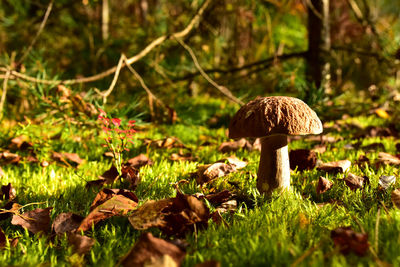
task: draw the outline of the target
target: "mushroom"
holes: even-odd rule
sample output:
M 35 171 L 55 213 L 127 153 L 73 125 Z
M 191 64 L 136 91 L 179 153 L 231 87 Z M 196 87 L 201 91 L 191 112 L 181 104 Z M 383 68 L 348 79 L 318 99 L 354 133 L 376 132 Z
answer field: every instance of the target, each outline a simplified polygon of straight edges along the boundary
M 274 189 L 289 189 L 290 185 L 290 171 L 287 135 L 301 135 L 318 134 L 322 133 L 323 129 L 322 123 L 314 111 L 300 99 L 282 96 L 273 96 L 271 97 L 258 97 L 240 108 L 231 121 L 229 127 L 229 138 L 259 137 L 261 142 L 261 153 L 257 178 L 257 188 L 260 193 L 271 194 Z

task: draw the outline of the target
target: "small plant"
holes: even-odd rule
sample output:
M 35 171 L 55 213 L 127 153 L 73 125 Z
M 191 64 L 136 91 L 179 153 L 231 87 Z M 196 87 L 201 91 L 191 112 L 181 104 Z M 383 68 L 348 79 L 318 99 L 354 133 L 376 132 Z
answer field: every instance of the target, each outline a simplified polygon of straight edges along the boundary
M 113 158 L 113 162 L 120 176 L 122 174 L 123 154 L 125 151 L 129 151 L 128 145 L 133 143 L 132 139 L 135 132 L 137 132 L 133 128 L 135 124 L 135 120 L 130 120 L 125 124 L 121 119 L 117 118 L 112 118 L 107 116 L 106 112 L 100 109 L 100 113 L 98 119 L 106 136 L 104 138 L 105 144 L 102 145 L 107 148 L 112 154 Z

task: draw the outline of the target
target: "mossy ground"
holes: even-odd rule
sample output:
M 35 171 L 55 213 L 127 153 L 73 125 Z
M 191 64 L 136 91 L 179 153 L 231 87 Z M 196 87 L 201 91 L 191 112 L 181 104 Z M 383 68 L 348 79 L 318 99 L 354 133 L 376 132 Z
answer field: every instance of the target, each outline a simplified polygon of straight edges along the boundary
M 210 221 L 208 229 L 198 231 L 185 237 L 189 245 L 183 266 L 192 266 L 205 260 L 214 259 L 221 262 L 222 266 L 287 266 L 292 264 L 307 266 L 345 266 L 366 265 L 375 266 L 384 262 L 400 265 L 398 246 L 400 239 L 400 211 L 394 208 L 389 195 L 399 182 L 387 190 L 379 190 L 378 183 L 380 175 L 398 175 L 398 167 L 385 165 L 378 168 L 373 164 L 380 150 L 396 155 L 396 139 L 392 137 L 367 137 L 355 140 L 356 130 L 333 131 L 328 134 L 338 139 L 335 143 L 327 143 L 326 152 L 318 155 L 318 159 L 324 162 L 347 159 L 353 162 L 350 172 L 361 176 L 366 175 L 371 181 L 363 190 L 351 191 L 342 180 L 345 174 L 327 174 L 316 169 L 302 172 L 292 171 L 292 190 L 281 194 L 275 193 L 269 198 L 261 197 L 255 188 L 259 156 L 259 152 L 242 150 L 224 154 L 217 151 L 220 142 L 227 141 L 226 126 L 237 107 L 220 100 L 207 99 L 176 108 L 181 120 L 173 125 L 145 125 L 135 136 L 135 143 L 126 157 L 132 157 L 144 152 L 155 162 L 152 166 L 146 166 L 140 169 L 141 181 L 135 192 L 141 203 L 149 199 L 159 199 L 176 195 L 173 184 L 185 178 L 189 183 L 181 185 L 180 189 L 187 194 L 217 190 L 228 189 L 240 196 L 237 211 L 222 215 L 228 226 Z M 16 190 L 18 203 L 22 205 L 34 202 L 43 203 L 27 207 L 24 211 L 39 207 L 53 206 L 52 218 L 62 212 L 70 211 L 86 216 L 93 199 L 97 193 L 96 189 L 85 190 L 86 181 L 95 179 L 112 165 L 110 159 L 103 157 L 104 150 L 98 128 L 93 126 L 55 125 L 50 121 L 44 124 L 28 126 L 24 131 L 37 144 L 35 149 L 40 160 L 48 159 L 50 151 L 77 152 L 86 162 L 78 168 L 67 167 L 54 163 L 43 169 L 38 163 L 24 163 L 2 166 L 5 174 L 1 179 L 1 185 L 11 183 Z M 11 225 L 9 220 L 1 221 L 0 226 L 9 237 L 19 237 L 17 248 L 6 247 L 0 254 L 0 266 L 59 266 L 83 263 L 94 266 L 114 266 L 125 253 L 132 247 L 141 233 L 133 229 L 126 218 L 114 217 L 96 226 L 88 235 L 96 239 L 96 243 L 88 255 L 82 258 L 75 254 L 68 245 L 65 237 L 50 241 L 45 237 L 33 236 L 19 227 Z M 212 163 L 219 159 L 233 154 L 249 163 L 247 167 L 220 179 L 202 189 L 188 175 L 195 170 L 198 164 Z M 350 226 L 357 232 L 365 231 L 368 235 L 371 251 L 362 258 L 354 254 L 342 255 L 334 245 L 330 236 L 331 230 L 343 226 Z M 179 149 L 159 149 L 143 146 L 142 138 L 159 139 L 169 136 L 178 137 L 198 160 L 194 162 L 170 161 L 170 154 Z M 362 127 L 387 125 L 388 121 L 374 114 L 351 117 L 342 122 L 358 122 Z M 331 190 L 321 195 L 316 194 L 315 187 L 320 176 L 330 179 L 334 184 Z M 21 126 L 2 127 L 2 146 L 6 147 L 10 138 L 21 132 Z M 316 143 L 301 139 L 290 142 L 289 149 L 312 148 Z M 360 155 L 367 153 L 371 163 L 361 167 L 354 163 Z M 362 146 L 377 142 L 382 143 L 385 149 L 365 151 Z M 157 229 L 151 229 L 153 235 L 165 238 Z M 361 146 L 352 149 L 348 144 L 353 144 L 362 141 Z M 113 187 L 123 187 L 124 183 L 118 182 Z M 326 125 L 334 125 L 334 120 Z M 57 134 L 60 138 L 52 139 Z M 207 141 L 209 145 L 201 145 Z

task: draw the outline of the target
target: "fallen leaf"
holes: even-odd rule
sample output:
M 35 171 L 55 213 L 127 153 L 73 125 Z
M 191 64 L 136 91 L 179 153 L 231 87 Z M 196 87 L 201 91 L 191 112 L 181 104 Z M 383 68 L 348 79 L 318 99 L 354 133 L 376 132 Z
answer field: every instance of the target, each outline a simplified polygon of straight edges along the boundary
M 396 180 L 396 177 L 392 175 L 390 176 L 381 175 L 379 179 L 379 186 L 385 190 L 387 190 L 391 185 L 395 184 Z
M 128 190 L 124 189 L 111 189 L 105 188 L 97 194 L 90 207 L 90 211 L 91 211 L 111 198 L 116 195 L 121 195 L 137 203 L 138 199 L 134 193 Z
M 9 151 L 5 151 L 1 153 L 0 154 L 0 159 L 2 160 L 2 164 L 4 165 L 9 164 L 18 164 L 20 162 L 21 158 L 20 156 L 14 153 L 10 153 Z
M 170 256 L 176 263 L 176 266 L 180 266 L 181 263 L 184 258 L 186 253 L 177 246 L 171 243 L 159 238 L 154 237 L 151 233 L 143 233 L 137 242 L 134 246 L 123 258 L 120 263 L 123 266 L 132 266 L 143 267 L 148 265 L 146 264 L 154 264 L 156 261 L 160 263 L 159 259 L 166 255 Z
M 101 221 L 114 216 L 124 216 L 129 212 L 135 209 L 138 203 L 122 195 L 115 195 L 91 211 L 88 215 L 82 222 L 77 231 L 86 231 L 90 229 L 94 225 Z
M 95 243 L 95 240 L 92 238 L 76 233 L 68 233 L 67 238 L 68 236 L 68 243 L 73 247 L 74 251 L 75 252 L 82 255 L 83 254 L 87 254 L 91 249 Z
M 338 247 L 341 253 L 345 255 L 353 252 L 359 256 L 365 256 L 367 253 L 369 248 L 368 235 L 366 234 L 354 232 L 350 227 L 340 227 L 331 231 L 331 237 L 336 247 Z
M 24 228 L 25 228 L 34 234 L 36 234 L 40 232 L 47 233 L 49 232 L 50 226 L 50 213 L 53 208 L 49 207 L 44 209 L 38 208 L 34 210 L 30 211 L 24 213 L 19 215 L 15 214 L 13 215 L 11 223 L 14 225 L 18 225 L 23 227 Z
M 55 160 L 63 163 L 67 163 L 67 165 L 71 164 L 72 163 L 76 166 L 78 166 L 84 162 L 84 160 L 80 158 L 78 154 L 74 153 L 69 153 L 63 152 L 61 153 L 57 152 L 53 152 L 52 157 Z
M 202 201 L 191 195 L 184 195 L 178 191 L 177 197 L 170 199 L 165 199 L 157 201 L 149 201 L 144 204 L 133 212 L 129 217 L 129 220 L 133 227 L 138 230 L 144 230 L 152 227 L 156 227 L 160 228 L 162 232 L 169 236 L 184 236 L 186 233 L 194 230 L 194 226 L 195 224 L 197 229 L 207 226 L 207 222 L 210 217 L 209 211 L 206 205 Z
M 361 189 L 363 188 L 365 179 L 364 177 L 358 176 L 351 173 L 348 173 L 347 177 L 343 179 L 345 180 L 344 181 L 349 188 L 354 191 L 354 190 Z
M 13 201 L 16 197 L 16 190 L 12 187 L 11 183 L 6 184 L 8 185 L 1 186 L 1 190 L 0 199 L 5 200 Z
M 316 165 L 317 161 L 317 156 L 315 152 L 307 149 L 296 149 L 298 150 L 294 150 L 290 151 L 289 156 L 290 168 L 295 171 L 296 167 L 298 171 L 301 171 L 313 169 Z
M 396 188 L 398 189 L 393 190 L 391 194 L 391 199 L 394 205 L 399 209 L 400 209 L 400 189 Z
M 113 164 L 110 168 L 101 175 L 100 176 L 101 179 L 105 179 L 107 184 L 111 184 L 115 182 L 119 176 L 119 174 L 117 169 Z
M 153 140 L 145 138 L 143 141 L 146 146 L 149 146 L 157 148 L 164 148 L 168 149 L 173 148 L 186 148 L 186 147 L 178 138 L 174 137 L 166 137 L 166 138 L 158 140 Z
M 205 261 L 201 263 L 195 265 L 195 267 L 221 267 L 221 266 L 220 262 L 219 262 L 215 260 L 209 260 Z
M 223 213 L 229 212 L 233 212 L 237 210 L 237 200 L 233 199 L 222 203 L 218 206 L 216 207 L 216 211 L 217 211 L 222 214 Z
M 186 153 L 182 153 L 181 151 L 178 153 L 173 153 L 170 155 L 170 159 L 173 161 L 194 161 L 197 159 L 193 157 L 192 153 L 188 152 Z
M 140 207 L 133 211 L 129 217 L 129 220 L 132 226 L 137 230 L 145 230 L 152 227 L 164 227 L 166 223 L 164 219 L 164 214 L 162 212 L 165 208 L 173 204 L 173 199 L 163 199 L 158 201 L 150 200 L 141 205 Z
M 127 163 L 129 165 L 137 169 L 138 169 L 143 166 L 148 165 L 152 165 L 153 163 L 154 162 L 150 159 L 144 154 L 139 154 L 139 155 L 135 157 L 128 160 Z
M 217 193 L 209 194 L 205 196 L 204 196 L 212 205 L 217 206 L 227 201 L 232 197 L 232 193 L 228 190 L 224 190 L 222 191 Z
M 93 187 L 100 187 L 104 186 L 107 182 L 107 180 L 102 178 L 99 179 L 90 181 L 87 181 L 86 185 L 85 186 L 86 189 L 89 189 Z
M 9 147 L 10 149 L 27 150 L 28 148 L 32 148 L 33 146 L 32 142 L 28 142 L 28 138 L 29 139 L 27 136 L 21 135 L 22 136 L 18 136 L 12 139 Z
M 398 158 L 397 157 L 385 152 L 379 152 L 378 155 L 377 163 L 380 164 L 396 165 L 400 165 L 400 159 Z
M 52 226 L 52 230 L 57 234 L 62 234 L 64 233 L 73 231 L 77 229 L 80 225 L 84 217 L 78 215 L 71 212 L 66 212 L 68 213 L 60 213 L 54 220 Z
M 321 176 L 320 175 L 316 189 L 317 194 L 322 194 L 330 190 L 333 185 L 333 183 L 327 179 Z
M 244 149 L 250 151 L 253 149 L 252 146 L 252 144 L 244 138 L 241 138 L 241 139 L 234 141 L 224 142 L 218 147 L 218 151 L 224 153 L 234 152 L 240 149 Z
M 130 189 L 135 190 L 140 181 L 139 172 L 136 168 L 130 165 L 123 165 L 122 167 L 121 174 L 122 172 L 121 177 L 127 181 L 128 181 L 130 185 Z
M 327 147 L 326 145 L 320 144 L 321 145 L 317 145 L 313 147 L 312 151 L 316 153 L 322 154 L 326 151 Z
M 201 185 L 208 183 L 217 178 L 225 176 L 233 172 L 246 166 L 247 162 L 242 161 L 233 156 L 227 158 L 220 160 L 215 163 L 211 164 L 198 166 L 198 170 L 190 175 L 195 178 L 197 183 Z
M 323 171 L 331 173 L 335 173 L 339 172 L 341 173 L 345 172 L 350 168 L 351 164 L 352 163 L 348 160 L 342 160 L 334 162 L 321 163 L 318 167 L 317 165 L 317 170 Z

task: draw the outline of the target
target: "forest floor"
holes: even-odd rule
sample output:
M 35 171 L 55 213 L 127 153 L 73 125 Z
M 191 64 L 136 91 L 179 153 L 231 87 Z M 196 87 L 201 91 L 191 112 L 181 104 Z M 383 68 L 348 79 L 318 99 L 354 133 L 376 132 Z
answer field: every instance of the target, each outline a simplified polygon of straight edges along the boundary
M 112 158 L 105 155 L 104 134 L 97 123 L 84 125 L 51 121 L 16 124 L 10 120 L 3 121 L 2 132 L 1 170 L 2 208 L 0 227 L 0 266 L 60 266 L 67 265 L 114 266 L 118 263 L 126 265 L 145 261 L 131 248 L 136 245 L 137 252 L 146 247 L 137 243 L 154 241 L 148 254 L 159 260 L 155 266 L 168 262 L 170 256 L 184 266 L 192 266 L 211 260 L 206 266 L 278 266 L 298 265 L 311 266 L 399 265 L 400 211 L 396 207 L 400 200 L 398 173 L 400 162 L 398 136 L 395 117 L 381 108 L 359 116 L 344 115 L 334 120 L 321 118 L 324 124 L 324 133 L 317 137 L 290 138 L 289 147 L 293 168 L 291 175 L 291 190 L 282 193 L 276 192 L 270 197 L 261 196 L 255 188 L 260 151 L 252 142 L 231 143 L 226 134 L 229 118 L 239 108 L 222 100 L 202 99 L 177 109 L 180 120 L 172 125 L 138 123 L 130 150 L 126 152 L 125 159 L 131 159 L 120 178 L 112 169 Z M 312 157 L 311 161 L 302 161 L 293 154 L 300 149 Z M 170 241 L 171 248 L 165 249 L 166 244 L 142 234 L 150 232 L 154 237 Z M 169 256 L 159 257 L 167 251 L 172 251 Z M 326 163 L 331 163 L 332 168 L 327 168 Z

